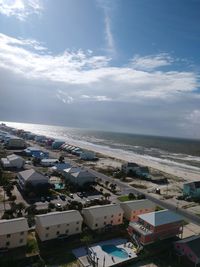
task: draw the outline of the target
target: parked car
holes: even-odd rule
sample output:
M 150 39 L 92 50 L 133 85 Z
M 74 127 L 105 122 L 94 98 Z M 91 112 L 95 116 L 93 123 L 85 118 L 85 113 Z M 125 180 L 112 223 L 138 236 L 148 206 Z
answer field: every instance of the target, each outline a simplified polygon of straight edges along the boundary
M 66 196 L 64 195 L 60 195 L 60 199 L 64 201 L 66 200 Z
M 81 198 L 85 197 L 84 196 L 82 192 L 77 192 L 77 195 Z
M 61 210 L 62 209 L 62 205 L 60 203 L 56 203 L 55 205 L 56 209 Z
M 46 196 L 46 199 L 49 203 L 51 201 L 51 197 L 50 196 Z

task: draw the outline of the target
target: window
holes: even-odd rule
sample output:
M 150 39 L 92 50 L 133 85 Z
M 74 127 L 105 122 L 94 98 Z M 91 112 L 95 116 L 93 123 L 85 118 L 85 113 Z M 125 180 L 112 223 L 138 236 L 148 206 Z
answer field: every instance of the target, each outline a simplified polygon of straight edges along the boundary
M 21 232 L 20 235 L 24 235 L 24 232 Z
M 6 243 L 7 248 L 10 244 L 9 240 L 7 243 L 6 241 Z
M 76 222 L 76 224 L 79 224 L 79 222 Z
M 9 234 L 7 234 L 7 238 L 10 238 L 11 235 Z
M 24 240 L 22 239 L 21 238 L 19 242 L 20 244 L 23 243 Z
M 106 222 L 104 222 L 104 225 L 106 225 Z
M 95 224 L 95 227 L 98 227 L 98 224 Z
M 48 238 L 49 234 L 48 233 L 44 236 L 47 238 Z
M 58 231 L 55 233 L 58 235 L 61 233 Z
M 112 225 L 113 221 L 113 220 L 111 220 L 110 222 Z
M 76 231 L 79 231 L 79 227 L 78 228 L 77 226 Z
M 118 215 L 121 216 L 121 213 Z
M 67 234 L 68 234 L 69 230 L 68 229 L 64 232 Z
M 122 219 L 118 219 L 118 222 L 122 221 L 120 220 Z
M 108 218 L 106 217 L 108 216 L 104 216 L 104 219 Z
M 46 230 L 49 230 L 49 227 L 46 227 Z
M 60 228 L 60 225 L 57 225 L 57 228 Z
M 111 215 L 112 219 L 114 216 L 115 215 Z

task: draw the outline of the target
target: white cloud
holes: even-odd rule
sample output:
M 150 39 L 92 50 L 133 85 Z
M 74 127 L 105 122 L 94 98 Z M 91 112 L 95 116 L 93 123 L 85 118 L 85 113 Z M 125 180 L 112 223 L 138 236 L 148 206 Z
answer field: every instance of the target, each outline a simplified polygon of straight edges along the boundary
M 0 0 L 0 13 L 9 17 L 11 16 L 15 16 L 17 19 L 21 20 L 25 20 L 29 15 L 34 14 L 40 14 L 40 13 L 42 9 L 42 5 L 40 0 Z
M 38 42 L 34 40 L 29 40 L 17 39 L 0 33 L 0 67 L 16 74 L 20 75 L 26 79 L 38 81 L 39 84 L 46 81 L 56 85 L 58 89 L 62 85 L 62 92 L 55 92 L 55 96 L 64 103 L 71 103 L 75 101 L 92 101 L 109 101 L 132 102 L 143 99 L 164 99 L 165 101 L 179 97 L 183 94 L 195 91 L 198 86 L 198 75 L 192 72 L 176 71 L 158 71 L 140 70 L 132 66 L 115 67 L 111 66 L 111 58 L 102 55 L 96 56 L 90 50 L 85 52 L 81 50 L 76 51 L 65 51 L 61 54 L 54 55 L 45 50 L 46 48 Z M 158 67 L 158 61 L 161 65 L 161 58 L 160 53 L 156 60 Z M 43 55 L 37 48 L 45 49 Z M 138 62 L 144 59 L 137 57 Z M 171 63 L 174 60 L 170 59 Z M 154 62 L 154 69 L 156 64 Z
M 80 98 L 83 99 L 90 100 L 95 101 L 93 100 L 98 101 L 110 101 L 111 99 L 104 95 L 96 95 L 98 96 L 90 95 L 81 95 Z
M 137 69 L 144 70 L 152 70 L 156 69 L 160 67 L 167 66 L 172 64 L 174 60 L 173 59 L 169 54 L 163 53 L 161 53 L 157 55 L 152 55 L 144 56 L 142 57 L 138 55 L 134 56 L 134 57 L 131 61 L 132 66 Z
M 200 125 L 200 110 L 198 109 L 193 110 L 189 115 L 187 115 L 186 119 L 190 121 L 189 122 L 193 124 L 197 124 Z
M 110 54 L 115 55 L 116 51 L 116 47 L 112 31 L 112 23 L 111 19 L 113 10 L 113 2 L 112 5 L 110 1 L 100 0 L 96 0 L 97 3 L 99 7 L 103 10 L 104 16 L 105 34 L 105 39 L 107 46 L 107 50 Z

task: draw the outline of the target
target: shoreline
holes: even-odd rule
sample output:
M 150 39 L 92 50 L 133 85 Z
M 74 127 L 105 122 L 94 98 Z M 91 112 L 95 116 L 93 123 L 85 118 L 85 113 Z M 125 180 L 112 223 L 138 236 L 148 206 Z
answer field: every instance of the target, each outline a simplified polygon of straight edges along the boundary
M 160 159 L 160 163 L 158 158 L 157 160 L 150 156 L 140 155 L 133 152 L 117 149 L 111 148 L 107 146 L 103 145 L 98 145 L 84 141 L 74 140 L 66 136 L 60 136 L 56 132 L 52 132 L 48 134 L 44 131 L 42 134 L 40 131 L 31 129 L 23 129 L 28 130 L 36 134 L 41 134 L 51 138 L 51 137 L 55 139 L 60 139 L 64 141 L 68 144 L 75 146 L 101 154 L 102 156 L 111 158 L 115 160 L 121 161 L 121 163 L 126 162 L 134 162 L 140 165 L 146 166 L 151 168 L 183 179 L 187 181 L 193 181 L 200 180 L 200 171 L 198 167 L 183 164 L 167 160 L 168 159 Z M 18 129 L 22 129 L 15 126 L 14 128 Z M 9 124 L 8 122 L 8 126 L 10 126 Z

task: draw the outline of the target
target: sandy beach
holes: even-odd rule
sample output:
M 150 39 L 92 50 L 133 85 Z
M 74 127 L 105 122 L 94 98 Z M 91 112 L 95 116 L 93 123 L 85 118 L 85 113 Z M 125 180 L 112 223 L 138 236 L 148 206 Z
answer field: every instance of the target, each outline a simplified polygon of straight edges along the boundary
M 174 162 L 174 166 L 171 166 L 166 164 L 160 163 L 144 156 L 137 155 L 133 153 L 132 152 L 132 156 L 131 153 L 126 153 L 126 151 L 121 151 L 116 149 L 116 151 L 112 150 L 110 150 L 106 147 L 102 146 L 95 146 L 87 144 L 77 141 L 70 141 L 70 144 L 81 147 L 81 148 L 94 151 L 94 152 L 99 153 L 108 157 L 119 160 L 122 162 L 134 162 L 140 165 L 142 165 L 150 167 L 161 171 L 181 178 L 187 181 L 193 181 L 200 180 L 200 175 L 199 171 L 195 170 L 195 166 L 193 171 L 184 167 L 179 166 L 175 166 Z M 111 163 L 112 167 L 113 163 Z

